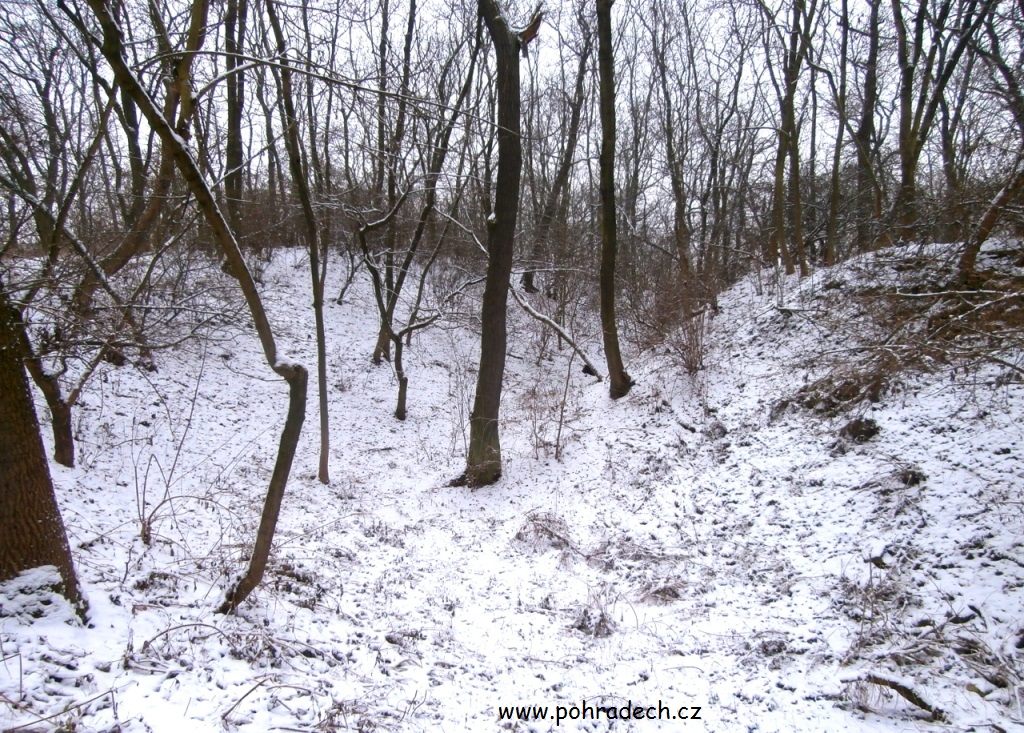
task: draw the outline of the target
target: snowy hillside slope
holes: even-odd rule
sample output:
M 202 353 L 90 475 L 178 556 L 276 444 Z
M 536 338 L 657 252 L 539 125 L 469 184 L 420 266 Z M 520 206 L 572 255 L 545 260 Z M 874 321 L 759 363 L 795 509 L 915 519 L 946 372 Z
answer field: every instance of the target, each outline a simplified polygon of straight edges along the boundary
M 338 730 L 455 731 L 600 730 L 787 731 L 1024 730 L 1020 702 L 1024 613 L 1022 385 L 1007 364 L 943 362 L 935 351 L 895 353 L 920 335 L 917 322 L 886 343 L 893 361 L 870 349 L 898 320 L 883 294 L 902 287 L 927 296 L 937 252 L 906 248 L 877 254 L 805 278 L 749 277 L 719 298 L 720 312 L 709 317 L 703 370 L 687 375 L 675 340 L 627 359 L 638 386 L 618 403 L 520 312 L 513 313 L 502 429 L 505 472 L 499 484 L 473 492 L 447 485 L 462 469 L 478 347 L 471 321 L 420 333 L 408 351 L 409 419 L 393 419 L 396 384 L 390 368 L 369 363 L 377 323 L 366 283 L 327 311 L 332 439 L 332 485 L 316 482 L 317 451 L 315 386 L 266 581 L 235 617 L 212 613 L 252 541 L 284 414 L 286 389 L 264 368 L 253 333 L 241 327 L 207 348 L 193 343 L 158 356 L 159 372 L 108 367 L 92 383 L 80 412 L 80 468 L 51 466 L 90 611 L 88 629 L 75 624 L 61 599 L 34 592 L 32 575 L 0 587 L 0 729 L 93 731 Z M 289 355 L 313 367 L 314 349 L 307 268 L 298 252 L 280 252 L 267 272 L 268 309 Z M 664 705 L 665 720 L 618 720 L 626 702 L 645 715 Z M 600 338 L 593 324 L 579 335 L 594 358 Z M 149 547 L 139 538 L 144 522 L 153 532 Z

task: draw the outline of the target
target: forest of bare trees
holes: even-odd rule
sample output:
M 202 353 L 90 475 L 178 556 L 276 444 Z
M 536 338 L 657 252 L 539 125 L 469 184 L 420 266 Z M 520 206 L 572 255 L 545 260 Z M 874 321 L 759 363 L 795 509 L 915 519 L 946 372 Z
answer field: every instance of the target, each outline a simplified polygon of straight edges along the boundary
M 10 0 L 0 10 L 0 467 L 0 581 L 42 564 L 59 567 L 68 597 L 77 600 L 74 573 L 30 394 L 49 411 L 55 462 L 75 465 L 74 411 L 85 385 L 105 362 L 125 369 L 158 370 L 163 349 L 196 342 L 226 318 L 246 317 L 264 353 L 267 374 L 288 384 L 284 427 L 249 568 L 227 592 L 221 610 L 235 609 L 263 578 L 301 429 L 320 431 L 319 481 L 330 482 L 327 387 L 330 350 L 357 350 L 397 375 L 394 418 L 404 421 L 417 386 L 402 366 L 413 332 L 439 327 L 456 311 L 472 310 L 481 344 L 465 471 L 452 485 L 483 486 L 501 477 L 500 417 L 508 308 L 523 307 L 579 354 L 588 374 L 606 381 L 612 399 L 625 396 L 633 384 L 619 339 L 643 346 L 658 343 L 681 323 L 698 323 L 717 308 L 716 294 L 752 270 L 807 274 L 857 254 L 906 242 L 957 242 L 960 259 L 948 269 L 949 283 L 981 287 L 976 258 L 986 238 L 1001 232 L 1024 234 L 1024 7 L 1020 0 L 841 0 L 629 0 L 535 4 L 494 0 L 148 0 Z M 300 305 L 317 324 L 317 365 L 296 363 L 272 326 L 274 304 L 265 304 L 261 275 L 275 251 L 291 247 L 307 251 L 314 302 Z M 328 272 L 371 282 L 381 327 L 375 343 L 327 343 L 323 311 L 346 293 L 324 292 Z M 580 308 L 601 318 L 607 375 L 573 336 Z M 308 373 L 315 372 L 320 424 L 305 424 Z

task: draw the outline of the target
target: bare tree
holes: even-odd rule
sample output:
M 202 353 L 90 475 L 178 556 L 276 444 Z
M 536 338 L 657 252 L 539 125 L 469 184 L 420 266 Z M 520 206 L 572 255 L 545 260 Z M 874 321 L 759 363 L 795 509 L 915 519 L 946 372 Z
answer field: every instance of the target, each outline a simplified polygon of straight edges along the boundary
M 542 17 L 539 9 L 523 32 L 512 28 L 496 0 L 479 0 L 479 8 L 489 32 L 495 53 L 497 73 L 497 128 L 498 160 L 493 211 L 488 221 L 488 261 L 481 315 L 481 356 L 471 420 L 466 472 L 461 480 L 473 488 L 493 483 L 501 477 L 501 455 L 499 435 L 499 416 L 507 340 L 507 300 L 512 266 L 522 164 L 520 75 L 519 66 L 520 51 L 536 33 Z
M 662 98 L 666 161 L 669 172 L 673 202 L 673 220 L 672 225 L 676 255 L 679 262 L 679 287 L 684 315 L 689 315 L 692 308 L 693 292 L 693 275 L 690 260 L 690 225 L 688 219 L 688 205 L 684 173 L 686 145 L 690 142 L 686 134 L 677 139 L 676 101 L 670 91 L 667 52 L 670 45 L 668 33 L 668 23 L 662 3 L 653 3 L 653 21 L 649 27 L 655 66 Z
M 946 89 L 962 57 L 979 29 L 990 15 L 999 0 L 941 0 L 935 8 L 930 0 L 920 0 L 911 24 L 907 22 L 903 2 L 892 0 L 892 10 L 896 36 L 896 48 L 899 67 L 899 129 L 898 148 L 900 176 L 892 211 L 900 240 L 913 240 L 919 233 L 918 188 L 917 175 L 919 161 L 944 97 Z
M 624 368 L 620 349 L 615 307 L 615 280 L 617 245 L 617 236 L 614 175 L 616 131 L 615 88 L 611 9 L 614 0 L 597 0 L 597 21 L 601 128 L 600 179 L 602 255 L 600 273 L 600 296 L 602 331 L 609 377 L 609 394 L 613 400 L 627 395 L 634 383 Z
M 126 265 L 125 251 L 137 253 L 159 213 L 160 207 L 147 200 L 145 190 L 150 178 L 143 156 L 134 106 L 118 97 L 101 76 L 79 64 L 61 37 L 55 18 L 43 7 L 31 34 L 25 34 L 19 51 L 0 61 L 0 66 L 26 81 L 19 88 L 6 84 L 0 92 L 0 187 L 28 208 L 35 226 L 42 265 L 14 312 L 22 358 L 29 373 L 46 400 L 51 417 L 55 461 L 73 467 L 76 453 L 71 414 L 86 384 L 103 359 L 118 363 L 125 361 L 121 349 L 132 342 L 148 352 L 146 338 L 132 310 L 132 298 L 122 299 L 107 280 Z M 120 120 L 128 148 L 129 172 L 115 177 L 127 178 L 132 195 L 112 206 L 113 221 L 118 221 L 127 233 L 114 250 L 98 262 L 93 255 L 104 256 L 103 246 L 87 246 L 73 230 L 76 210 L 98 206 L 103 194 L 93 194 L 96 167 L 105 170 L 111 163 L 100 153 L 109 142 L 114 119 Z M 39 301 L 49 299 L 68 281 L 75 283 L 73 307 L 50 311 L 49 324 L 33 323 L 26 312 L 39 309 Z M 92 311 L 92 298 L 98 288 L 109 296 L 107 307 L 118 311 L 112 320 Z M 31 131 L 36 124 L 44 126 L 47 132 L 39 141 Z M 62 258 L 60 253 L 70 244 L 78 257 Z M 94 114 L 88 109 L 91 97 L 101 109 Z M 81 369 L 68 368 L 71 361 L 85 364 Z M 84 238 L 103 241 L 103 235 Z M 155 186 L 164 195 L 163 185 Z
M 254 280 L 243 259 L 234 235 L 193 155 L 154 102 L 126 61 L 123 33 L 105 0 L 89 0 L 89 4 L 102 32 L 102 39 L 93 36 L 80 18 L 69 9 L 65 10 L 94 43 L 98 44 L 119 85 L 135 102 L 151 127 L 170 151 L 181 174 L 196 200 L 233 275 L 238 281 L 251 315 L 268 365 L 289 385 L 289 407 L 259 529 L 247 572 L 228 593 L 220 611 L 227 612 L 236 609 L 261 581 L 266 568 L 278 517 L 305 415 L 307 372 L 303 365 L 279 358 L 273 333 Z M 197 15 L 205 15 L 205 0 L 196 0 Z
M 801 197 L 799 131 L 796 111 L 798 86 L 803 66 L 809 54 L 813 27 L 815 23 L 818 8 L 816 0 L 791 0 L 788 29 L 777 22 L 773 11 L 765 5 L 760 5 L 769 23 L 769 31 L 782 53 L 781 77 L 776 75 L 769 40 L 766 39 L 766 55 L 769 61 L 768 68 L 779 104 L 778 143 L 774 166 L 774 184 L 772 202 L 772 223 L 769 244 L 769 256 L 775 261 L 780 255 L 787 273 L 793 273 L 797 264 L 802 276 L 808 274 L 803 227 L 803 203 Z M 786 173 L 787 160 L 789 164 L 788 180 Z M 785 244 L 788 233 L 789 245 Z
M 857 155 L 857 177 L 856 204 L 858 217 L 857 224 L 857 248 L 861 251 L 868 250 L 875 238 L 875 227 L 882 214 L 882 192 L 874 166 L 877 155 L 877 147 L 875 119 L 878 97 L 878 67 L 880 36 L 880 25 L 879 12 L 882 0 L 868 0 L 870 8 L 868 26 L 866 30 L 869 46 L 865 65 L 860 119 L 854 138 Z
M 567 192 L 578 145 L 586 90 L 585 82 L 593 46 L 592 32 L 586 26 L 585 16 L 581 9 L 577 15 L 582 37 L 582 48 L 579 55 L 572 96 L 567 99 L 568 109 L 568 118 L 564 135 L 559 135 L 559 139 L 565 139 L 558 160 L 558 165 L 543 204 L 534 232 L 530 259 L 531 263 L 523 273 L 521 279 L 523 290 L 528 293 L 539 292 L 535 282 L 535 267 L 548 248 L 555 220 L 563 206 L 563 199 Z
M 991 90 L 1008 111 L 1017 135 L 1017 148 L 1011 165 L 1007 166 L 1009 171 L 998 191 L 985 208 L 966 243 L 958 265 L 960 280 L 969 283 L 975 279 L 977 259 L 983 245 L 1013 202 L 1024 194 L 1024 70 L 1024 3 L 1011 4 L 1000 14 L 987 18 L 983 38 L 974 48 L 980 55 L 988 72 Z
M 440 316 L 439 312 L 420 320 L 419 314 L 426 277 L 437 258 L 444 237 L 440 237 L 433 250 L 422 265 L 416 297 L 404 326 L 396 321 L 398 307 L 437 204 L 438 187 L 449 151 L 453 134 L 472 90 L 479 51 L 482 44 L 482 24 L 478 22 L 465 77 L 452 107 L 436 125 L 424 124 L 426 135 L 433 148 L 428 157 L 424 178 L 425 191 L 414 231 L 403 253 L 393 244 L 385 257 L 383 265 L 372 255 L 367 234 L 378 226 L 360 226 L 358 236 L 367 268 L 371 276 L 382 332 L 394 350 L 394 367 L 399 385 L 395 417 L 403 421 L 407 415 L 408 378 L 403 361 L 405 342 L 415 332 L 431 326 Z M 452 75 L 456 70 L 455 60 L 461 49 L 461 44 L 442 67 L 442 72 L 437 82 L 439 97 L 447 98 Z M 387 217 L 387 226 L 393 231 L 392 221 L 405 197 L 395 201 Z M 470 139 L 467 135 L 463 142 L 463 158 Z M 376 354 L 391 353 L 377 345 Z
M 309 258 L 317 350 L 317 366 L 320 425 L 320 455 L 318 471 L 318 479 L 324 484 L 329 484 L 330 429 L 327 390 L 326 339 L 323 308 L 326 273 L 326 248 L 320 238 L 320 233 L 300 144 L 299 123 L 295 106 L 291 64 L 283 29 L 275 7 L 275 0 L 267 0 L 266 8 L 277 46 L 277 55 L 279 59 L 280 94 L 284 119 L 285 141 L 292 181 L 298 196 L 303 216 L 303 235 L 305 239 Z

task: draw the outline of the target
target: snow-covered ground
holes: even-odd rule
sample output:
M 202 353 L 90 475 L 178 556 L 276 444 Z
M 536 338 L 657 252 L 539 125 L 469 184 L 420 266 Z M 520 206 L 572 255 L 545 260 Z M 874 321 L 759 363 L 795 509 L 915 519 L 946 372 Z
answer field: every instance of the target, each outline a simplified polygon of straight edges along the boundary
M 907 275 L 905 252 L 890 251 L 800 280 L 746 279 L 720 298 L 721 311 L 707 320 L 705 367 L 692 376 L 683 369 L 678 340 L 628 358 L 637 387 L 617 403 L 521 311 L 513 312 L 502 429 L 505 472 L 498 484 L 475 491 L 447 486 L 462 470 L 478 348 L 472 324 L 420 332 L 407 352 L 409 418 L 393 419 L 396 381 L 390 367 L 370 364 L 376 313 L 365 283 L 328 311 L 332 483 L 316 481 L 318 439 L 315 383 L 267 578 L 235 617 L 214 614 L 231 577 L 245 566 L 286 409 L 286 388 L 265 368 L 254 334 L 242 327 L 209 346 L 193 343 L 159 354 L 157 373 L 104 366 L 78 407 L 80 467 L 51 467 L 89 608 L 89 627 L 77 625 L 65 603 L 31 594 L 31 576 L 0 588 L 0 728 L 85 731 L 350 730 L 450 731 L 531 730 L 833 731 L 1024 730 L 1020 697 L 1024 639 L 1024 465 L 1021 460 L 1024 388 L 996 363 L 956 373 L 946 364 L 892 378 L 868 400 L 840 412 L 806 408 L 849 368 L 874 284 Z M 312 368 L 315 362 L 307 267 L 299 253 L 281 252 L 265 275 L 268 306 L 283 351 Z M 619 719 L 627 702 L 645 717 L 663 707 L 661 720 Z M 581 340 L 597 356 L 594 326 Z M 501 707 L 529 708 L 502 720 Z

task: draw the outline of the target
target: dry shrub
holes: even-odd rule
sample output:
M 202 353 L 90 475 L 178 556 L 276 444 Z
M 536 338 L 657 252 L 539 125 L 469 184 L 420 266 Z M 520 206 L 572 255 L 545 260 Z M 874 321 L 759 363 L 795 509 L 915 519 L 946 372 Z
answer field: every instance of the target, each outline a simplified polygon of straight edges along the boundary
M 706 311 L 700 311 L 694 315 L 683 318 L 674 333 L 673 351 L 677 355 L 684 370 L 691 376 L 697 374 L 705 365 L 704 361 L 706 352 L 707 316 Z
M 679 600 L 684 597 L 685 582 L 677 579 L 671 579 L 645 583 L 637 597 L 642 602 L 656 604 L 669 604 Z
M 898 388 L 903 374 L 949 369 L 957 376 L 988 362 L 1004 369 L 1009 380 L 1021 380 L 1024 371 L 1019 362 L 1024 349 L 1024 275 L 1013 269 L 1013 263 L 989 257 L 985 262 L 1003 269 L 983 271 L 967 285 L 953 279 L 956 270 L 946 259 L 955 251 L 936 246 L 927 251 L 905 246 L 848 265 L 814 295 L 818 311 L 825 314 L 815 325 L 832 334 L 844 347 L 814 355 L 803 366 L 828 371 L 773 408 L 773 419 L 793 404 L 834 417 L 867 402 L 876 403 Z
M 884 356 L 880 359 L 870 359 L 864 364 L 855 364 L 843 369 L 835 371 L 801 388 L 797 393 L 795 403 L 804 408 L 830 416 L 838 415 L 866 401 L 873 403 L 879 403 L 883 396 L 892 386 L 898 367 Z M 773 407 L 773 415 L 778 414 L 791 404 L 791 400 L 784 400 Z
M 573 624 L 572 628 L 594 637 L 600 638 L 609 636 L 613 634 L 615 627 L 614 623 L 608 616 L 604 609 L 593 609 L 588 607 L 583 609 L 580 615 Z
M 616 625 L 612 617 L 611 609 L 614 604 L 614 589 L 612 584 L 605 584 L 592 590 L 589 596 L 587 606 L 583 608 L 571 627 L 587 635 L 597 638 L 603 638 L 612 635 L 616 629 Z
M 547 549 L 570 550 L 578 551 L 571 538 L 569 526 L 563 518 L 550 512 L 534 511 L 528 514 L 526 520 L 515 536 L 515 540 L 533 549 L 542 551 Z

